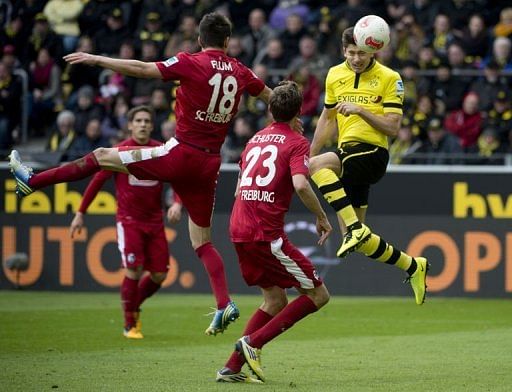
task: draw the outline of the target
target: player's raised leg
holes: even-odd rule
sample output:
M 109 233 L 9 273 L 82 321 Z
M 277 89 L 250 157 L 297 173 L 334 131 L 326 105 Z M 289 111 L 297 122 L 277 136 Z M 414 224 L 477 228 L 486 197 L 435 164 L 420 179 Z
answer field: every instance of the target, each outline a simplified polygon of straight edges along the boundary
M 17 184 L 16 190 L 18 194 L 25 196 L 40 188 L 59 183 L 77 181 L 92 175 L 101 169 L 104 169 L 116 171 L 127 172 L 126 168 L 121 161 L 117 148 L 98 148 L 92 152 L 76 160 L 63 165 L 34 174 L 31 168 L 23 163 L 19 154 L 16 150 L 12 150 L 9 159 L 9 166 Z

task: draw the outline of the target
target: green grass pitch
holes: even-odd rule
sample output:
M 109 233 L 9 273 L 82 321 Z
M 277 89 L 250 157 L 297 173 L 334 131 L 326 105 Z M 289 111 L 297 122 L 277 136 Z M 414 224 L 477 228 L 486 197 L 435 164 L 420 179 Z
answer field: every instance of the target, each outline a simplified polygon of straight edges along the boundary
M 428 299 L 423 307 L 415 306 L 413 298 L 371 298 L 337 297 L 317 313 L 311 315 L 264 348 L 262 361 L 268 381 L 265 385 L 224 384 L 214 382 L 215 372 L 222 367 L 246 321 L 261 299 L 256 296 L 235 296 L 243 316 L 222 335 L 211 337 L 202 335 L 211 318 L 203 316 L 213 303 L 211 296 L 158 294 L 146 302 L 142 315 L 144 339 L 140 341 L 128 341 L 121 335 L 122 321 L 118 294 L 104 294 L 0 291 L 0 391 L 226 391 L 437 391 L 512 391 L 512 303 L 508 300 L 457 299 Z

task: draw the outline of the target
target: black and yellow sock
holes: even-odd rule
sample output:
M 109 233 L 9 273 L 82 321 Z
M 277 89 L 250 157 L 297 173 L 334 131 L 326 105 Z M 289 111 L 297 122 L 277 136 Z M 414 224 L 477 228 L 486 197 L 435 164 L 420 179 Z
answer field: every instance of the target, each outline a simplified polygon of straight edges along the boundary
M 416 260 L 412 257 L 401 251 L 389 244 L 376 234 L 372 233 L 368 241 L 360 245 L 360 247 L 356 250 L 375 260 L 396 266 L 411 275 L 416 271 L 417 265 Z
M 311 177 L 326 200 L 334 209 L 336 212 L 342 219 L 347 227 L 359 224 L 359 221 L 352 205 L 344 190 L 341 182 L 333 170 L 323 168 L 314 173 Z

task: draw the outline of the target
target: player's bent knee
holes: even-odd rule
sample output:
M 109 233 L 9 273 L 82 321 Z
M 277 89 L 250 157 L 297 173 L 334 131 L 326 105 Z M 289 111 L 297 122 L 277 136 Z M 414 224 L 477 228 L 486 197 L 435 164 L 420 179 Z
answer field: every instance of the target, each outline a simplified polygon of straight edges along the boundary
M 319 309 L 328 303 L 330 298 L 330 295 L 326 287 L 322 283 L 322 285 L 314 289 L 310 295 L 313 301 L 317 307 Z
M 309 161 L 309 170 L 310 174 L 314 174 L 315 173 L 319 170 L 321 169 L 320 160 L 318 156 L 313 156 L 315 157 L 311 157 Z
M 164 280 L 165 280 L 167 276 L 167 272 L 154 272 L 152 273 L 151 274 L 151 278 L 155 284 L 162 284 Z

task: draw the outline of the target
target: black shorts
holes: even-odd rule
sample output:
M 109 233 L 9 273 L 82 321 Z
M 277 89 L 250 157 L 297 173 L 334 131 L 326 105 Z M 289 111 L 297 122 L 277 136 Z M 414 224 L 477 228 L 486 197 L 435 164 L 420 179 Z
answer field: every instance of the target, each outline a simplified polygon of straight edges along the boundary
M 366 207 L 368 203 L 370 185 L 379 181 L 385 174 L 389 158 L 388 150 L 382 147 L 364 143 L 354 142 L 347 142 L 342 144 L 340 148 L 335 151 L 341 163 L 341 172 L 340 179 L 351 202 L 354 207 Z

